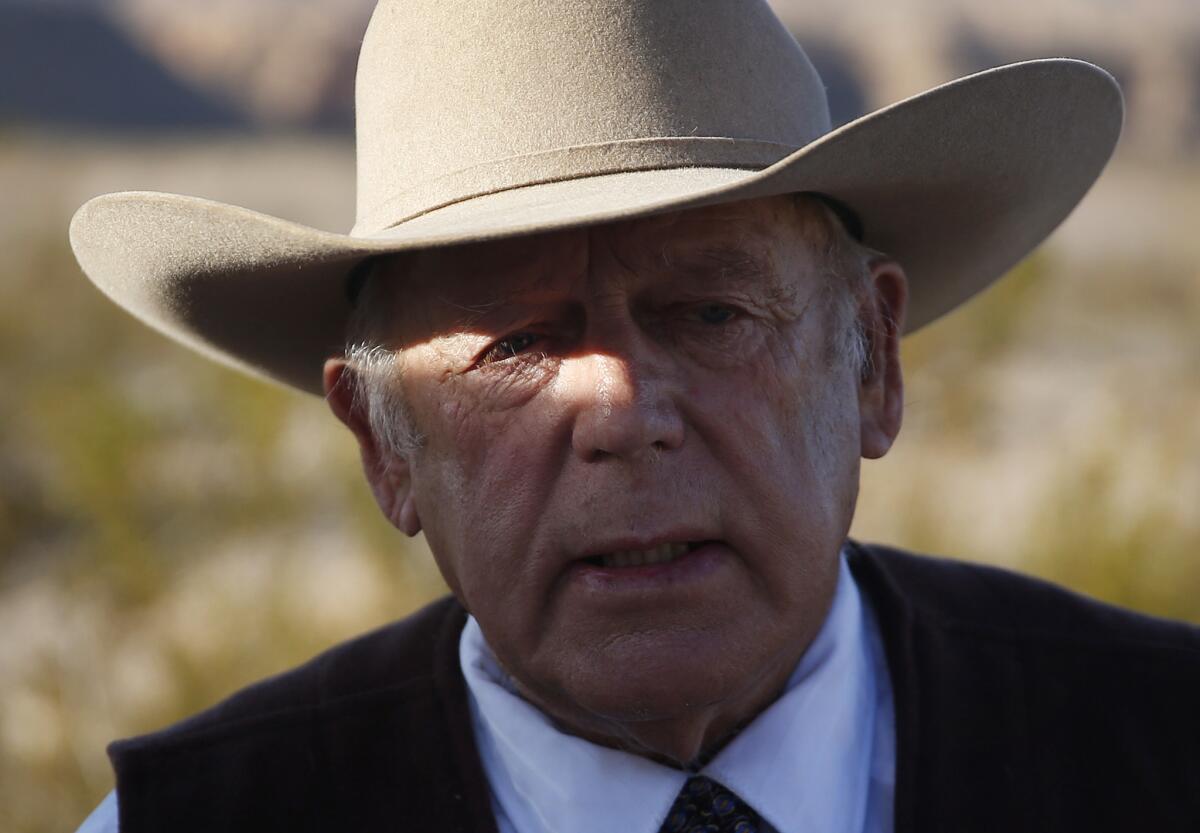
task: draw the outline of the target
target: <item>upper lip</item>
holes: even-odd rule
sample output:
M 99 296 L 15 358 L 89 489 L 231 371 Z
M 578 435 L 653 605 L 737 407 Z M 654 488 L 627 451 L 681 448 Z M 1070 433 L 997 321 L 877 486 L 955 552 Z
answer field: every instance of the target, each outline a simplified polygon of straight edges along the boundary
M 602 539 L 589 544 L 586 550 L 575 555 L 573 560 L 584 560 L 623 551 L 646 551 L 655 549 L 666 544 L 692 544 L 713 539 L 712 535 L 700 530 L 687 529 L 648 536 L 633 536 L 629 535 Z

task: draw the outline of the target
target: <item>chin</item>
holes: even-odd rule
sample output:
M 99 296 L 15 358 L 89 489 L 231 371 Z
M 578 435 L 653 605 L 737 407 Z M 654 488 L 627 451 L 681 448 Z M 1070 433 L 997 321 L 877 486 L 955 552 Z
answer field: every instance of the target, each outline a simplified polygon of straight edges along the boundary
M 763 667 L 767 662 L 755 663 L 744 652 L 720 650 L 709 637 L 698 646 L 694 637 L 681 644 L 675 639 L 654 645 L 638 644 L 634 650 L 606 651 L 604 657 L 588 659 L 563 687 L 566 698 L 599 718 L 622 723 L 682 719 L 693 713 L 719 710 L 742 699 L 755 682 L 764 677 Z
M 671 766 L 685 769 L 716 750 L 736 727 L 750 721 L 774 696 L 761 696 L 757 687 L 747 685 L 743 674 L 718 673 L 712 666 L 676 659 L 672 664 L 648 663 L 635 669 L 609 670 L 602 666 L 593 667 L 595 672 L 572 680 L 574 688 L 561 691 L 558 707 L 549 709 L 563 730 L 598 743 L 648 757 Z

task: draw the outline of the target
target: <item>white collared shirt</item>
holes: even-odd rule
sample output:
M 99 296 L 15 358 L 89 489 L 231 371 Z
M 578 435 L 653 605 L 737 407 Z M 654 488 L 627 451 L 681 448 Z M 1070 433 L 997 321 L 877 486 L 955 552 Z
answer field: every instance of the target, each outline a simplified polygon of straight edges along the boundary
M 877 625 L 842 557 L 833 604 L 823 626 L 790 677 L 783 695 L 742 730 L 701 772 L 737 793 L 778 833 L 891 833 L 895 774 L 895 725 L 890 683 Z M 474 729 L 500 833 L 657 833 L 688 774 L 631 753 L 601 746 L 560 731 L 547 716 L 521 698 L 491 652 L 475 619 L 470 618 L 460 640 L 460 660 L 469 691 Z

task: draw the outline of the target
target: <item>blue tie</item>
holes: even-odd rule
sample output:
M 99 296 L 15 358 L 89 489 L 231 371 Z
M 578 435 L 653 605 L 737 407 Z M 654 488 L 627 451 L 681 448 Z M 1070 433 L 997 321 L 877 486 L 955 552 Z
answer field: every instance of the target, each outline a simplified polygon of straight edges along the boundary
M 759 833 L 762 823 L 758 815 L 735 794 L 718 783 L 704 776 L 693 776 L 686 783 L 672 806 L 664 823 L 660 829 L 660 833 Z

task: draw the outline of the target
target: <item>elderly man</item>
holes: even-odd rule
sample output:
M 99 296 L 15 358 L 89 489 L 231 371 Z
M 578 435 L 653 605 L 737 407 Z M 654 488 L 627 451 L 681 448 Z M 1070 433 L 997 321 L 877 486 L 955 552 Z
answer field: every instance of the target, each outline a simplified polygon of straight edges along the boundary
M 974 294 L 1044 238 L 1083 195 L 1110 155 L 1121 120 L 1120 93 L 1102 70 L 1068 60 L 1023 63 L 958 81 L 831 131 L 823 90 L 804 54 L 762 3 L 719 0 L 590 0 L 576 3 L 383 0 L 365 39 L 358 84 L 360 203 L 354 232 L 336 236 L 215 203 L 167 195 L 122 193 L 93 200 L 76 215 L 71 240 L 88 276 L 146 322 L 227 362 L 319 394 L 359 440 L 366 477 L 384 514 L 405 535 L 423 533 L 454 596 L 164 731 L 113 745 L 118 787 L 84 829 L 121 830 L 444 830 L 528 833 L 711 831 L 1195 830 L 1200 823 L 1200 633 L 1109 608 L 1025 578 L 847 542 L 861 459 L 885 455 L 902 423 L 899 338 Z

